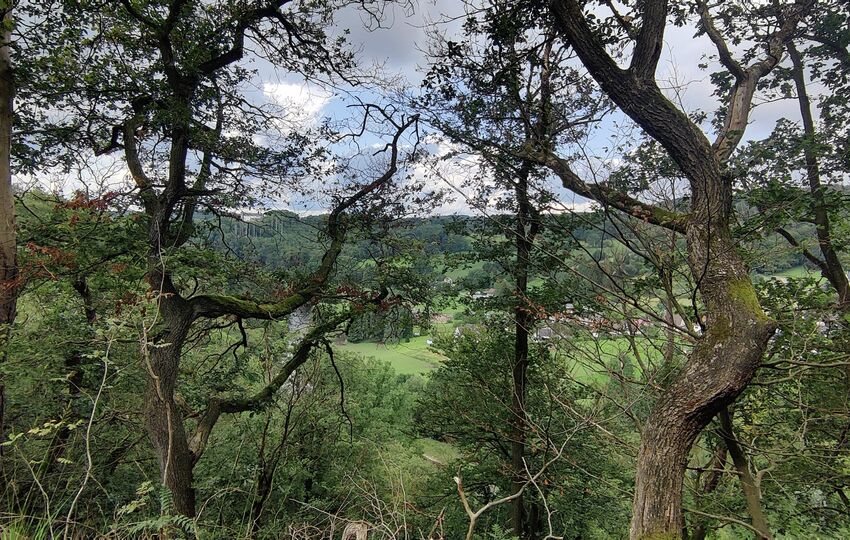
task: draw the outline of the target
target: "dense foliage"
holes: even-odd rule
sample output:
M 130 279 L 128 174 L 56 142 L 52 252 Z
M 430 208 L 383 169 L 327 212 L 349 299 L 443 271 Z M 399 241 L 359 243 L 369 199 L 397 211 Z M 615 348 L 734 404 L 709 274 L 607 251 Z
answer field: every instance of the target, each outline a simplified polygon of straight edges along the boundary
M 392 14 L 429 8 L 390 0 L 6 0 L 0 47 L 0 477 L 0 538 L 178 538 L 498 540 L 850 537 L 850 190 L 849 131 L 850 21 L 843 1 L 732 2 L 470 1 L 426 27 L 417 84 L 391 74 L 348 41 L 351 20 L 371 31 L 399 31 Z M 684 34 L 703 43 L 699 89 L 713 94 L 694 108 L 664 64 Z M 320 107 L 278 99 L 294 80 L 316 94 Z

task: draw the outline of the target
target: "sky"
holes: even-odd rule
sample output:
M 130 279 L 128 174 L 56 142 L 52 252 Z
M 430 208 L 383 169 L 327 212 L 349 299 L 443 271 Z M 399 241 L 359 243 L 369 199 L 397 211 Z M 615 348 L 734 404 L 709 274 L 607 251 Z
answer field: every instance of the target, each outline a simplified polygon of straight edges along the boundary
M 436 29 L 457 40 L 461 39 L 458 17 L 462 15 L 464 3 L 456 0 L 413 0 L 409 3 L 387 3 L 379 27 L 354 5 L 337 12 L 335 23 L 328 31 L 333 35 L 345 34 L 349 44 L 357 53 L 359 66 L 380 66 L 388 74 L 412 88 L 419 86 L 427 61 L 428 29 Z M 720 67 L 713 57 L 715 49 L 706 36 L 695 37 L 695 28 L 668 26 L 665 35 L 665 48 L 657 72 L 657 79 L 670 98 L 681 105 L 686 112 L 701 110 L 712 114 L 718 105 L 709 76 Z M 289 112 L 280 125 L 283 132 L 301 126 L 316 127 L 323 118 L 356 118 L 357 111 L 349 107 L 353 99 L 346 89 L 330 89 L 275 70 L 271 65 L 258 62 L 251 65 L 258 70 L 252 91 L 256 99 L 265 100 L 281 105 Z M 617 157 L 602 150 L 612 146 L 612 140 L 624 134 L 615 125 L 629 125 L 631 121 L 621 114 L 613 114 L 586 144 L 593 155 L 583 166 L 585 171 L 595 170 L 603 179 L 608 169 L 617 163 Z M 475 159 L 468 157 L 461 161 L 445 164 L 437 176 L 431 176 L 430 182 L 454 194 L 454 199 L 438 208 L 435 213 L 473 213 L 460 186 L 463 178 L 475 164 Z M 753 111 L 745 139 L 759 139 L 769 135 L 777 119 L 784 116 L 795 121 L 800 117 L 794 101 L 784 101 L 761 104 Z M 327 201 L 294 196 L 286 200 L 265 200 L 265 208 L 284 208 L 303 213 L 322 212 L 326 207 Z M 127 171 L 108 157 L 92 161 L 91 166 L 99 176 L 121 183 Z M 591 207 L 590 202 L 565 190 L 556 188 L 565 209 L 583 210 Z M 429 149 L 438 154 L 445 154 L 451 146 L 429 135 Z M 379 89 L 359 89 L 354 93 L 366 101 L 380 100 Z M 412 173 L 414 178 L 423 179 L 428 172 L 421 166 Z M 67 186 L 77 185 L 75 179 L 57 178 L 57 183 Z M 362 140 L 364 146 L 377 144 L 378 138 Z M 343 156 L 354 149 L 336 148 Z M 708 63 L 708 69 L 699 68 L 700 63 Z
M 389 72 L 397 75 L 413 87 L 418 85 L 427 62 L 424 52 L 427 48 L 427 27 L 436 27 L 448 36 L 459 35 L 460 26 L 454 18 L 462 15 L 463 2 L 442 0 L 415 0 L 411 6 L 389 5 L 381 28 L 365 28 L 363 15 L 354 9 L 346 9 L 336 17 L 336 32 L 348 30 L 347 40 L 358 53 L 362 65 L 380 65 Z M 657 71 L 657 80 L 670 99 L 681 105 L 686 112 L 705 111 L 711 116 L 719 105 L 709 74 L 721 68 L 715 57 L 716 49 L 706 36 L 697 36 L 695 27 L 675 27 L 669 24 L 665 34 L 665 46 Z M 291 104 L 304 112 L 306 124 L 324 116 L 336 117 L 352 113 L 346 106 L 347 100 L 295 79 L 275 77 L 264 85 L 267 96 L 282 104 Z M 783 117 L 798 121 L 799 113 L 793 100 L 760 103 L 758 96 L 744 140 L 765 138 L 770 134 L 777 119 Z M 606 128 L 596 131 L 587 146 L 600 154 L 584 164 L 584 168 L 608 168 L 618 160 L 614 157 L 601 150 L 612 145 L 612 137 L 623 137 L 622 131 L 613 126 L 632 123 L 618 112 L 606 121 Z M 465 163 L 450 165 L 434 180 L 456 195 L 454 201 L 438 208 L 437 213 L 469 213 L 473 211 L 463 196 L 460 180 L 470 165 L 468 157 Z M 556 188 L 565 208 L 583 210 L 593 206 L 590 202 L 565 190 Z M 436 153 L 446 153 L 443 143 L 431 146 Z M 705 125 L 709 139 L 714 139 L 709 126 Z M 699 68 L 700 63 L 708 63 L 708 69 Z M 607 173 L 596 170 L 602 178 Z M 360 96 L 370 97 L 369 91 Z M 423 169 L 415 174 L 426 174 Z

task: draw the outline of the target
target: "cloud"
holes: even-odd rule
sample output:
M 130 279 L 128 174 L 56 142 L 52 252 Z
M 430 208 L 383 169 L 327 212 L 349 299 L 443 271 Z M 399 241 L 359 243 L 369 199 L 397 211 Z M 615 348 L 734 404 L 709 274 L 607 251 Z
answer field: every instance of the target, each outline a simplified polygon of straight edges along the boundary
M 404 77 L 409 81 L 417 83 L 422 78 L 418 68 L 428 64 L 423 52 L 427 48 L 429 28 L 438 23 L 440 33 L 459 34 L 464 19 L 463 15 L 469 7 L 466 3 L 453 0 L 410 0 L 410 2 L 391 2 L 384 5 L 378 16 L 380 23 L 359 4 L 353 3 L 340 10 L 335 17 L 335 24 L 329 31 L 332 37 L 344 37 L 354 50 L 358 51 L 358 61 L 365 65 L 376 65 Z
M 319 86 L 307 83 L 267 82 L 263 84 L 263 94 L 275 104 L 283 108 L 286 116 L 285 121 L 310 125 L 316 124 L 323 110 L 331 101 L 334 97 L 332 93 Z
M 79 191 L 92 198 L 100 196 L 110 191 L 127 192 L 134 189 L 134 184 L 122 156 L 114 155 L 103 155 L 97 156 L 89 153 L 76 162 L 69 171 L 62 169 L 53 169 L 43 170 L 33 175 L 16 173 L 13 177 L 13 183 L 17 189 L 23 192 L 35 189 L 44 190 L 53 194 L 69 197 Z
M 441 190 L 448 196 L 442 203 L 431 211 L 431 215 L 497 215 L 507 211 L 503 203 L 513 197 L 512 190 L 499 187 L 494 179 L 486 171 L 482 157 L 469 151 L 464 147 L 440 135 L 432 133 L 427 135 L 424 142 L 433 159 L 418 162 L 411 168 L 411 179 L 415 182 L 423 182 L 427 191 Z M 569 212 L 580 213 L 595 211 L 599 208 L 598 204 L 563 188 L 557 179 L 549 177 L 541 184 L 537 183 L 532 189 L 536 192 L 544 191 L 553 198 L 542 211 L 549 214 L 560 214 Z

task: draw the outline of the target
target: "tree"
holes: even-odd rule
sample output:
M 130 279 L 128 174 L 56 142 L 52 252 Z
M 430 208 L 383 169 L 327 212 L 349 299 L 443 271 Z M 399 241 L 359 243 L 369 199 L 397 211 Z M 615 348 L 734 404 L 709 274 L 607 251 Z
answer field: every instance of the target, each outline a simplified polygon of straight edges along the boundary
M 241 86 L 252 74 L 240 63 L 248 51 L 246 41 L 253 40 L 265 61 L 308 77 L 324 75 L 355 81 L 349 55 L 321 29 L 339 6 L 325 1 L 308 9 L 283 0 L 245 3 L 178 1 L 141 3 L 125 1 L 96 8 L 83 3 L 53 10 L 36 4 L 28 6 L 33 27 L 61 29 L 57 34 L 40 34 L 26 45 L 33 48 L 28 69 L 47 69 L 62 88 L 58 92 L 34 81 L 24 96 L 29 108 L 46 95 L 48 104 L 70 112 L 71 121 L 38 133 L 45 139 L 60 133 L 68 146 L 88 146 L 88 157 L 118 153 L 129 171 L 147 226 L 147 281 L 158 315 L 141 330 L 141 354 L 149 375 L 144 395 L 145 423 L 159 463 L 163 483 L 172 493 L 176 511 L 191 517 L 195 512 L 192 471 L 220 414 L 251 410 L 264 405 L 298 365 L 302 364 L 323 334 L 347 320 L 348 310 L 332 310 L 309 331 L 289 361 L 266 389 L 246 399 L 219 400 L 212 398 L 193 435 L 188 435 L 182 412 L 175 401 L 183 347 L 196 322 L 223 318 L 268 320 L 285 318 L 299 307 L 320 301 L 353 222 L 350 214 L 368 208 L 376 214 L 387 200 L 376 196 L 386 190 L 400 165 L 400 140 L 416 122 L 416 116 L 397 120 L 378 108 L 364 107 L 363 127 L 387 122 L 386 161 L 372 178 L 343 178 L 338 189 L 327 193 L 333 202 L 320 238 L 327 242 L 321 261 L 303 281 L 283 284 L 284 296 L 269 300 L 215 293 L 205 287 L 191 293 L 171 262 L 191 241 L 198 207 L 217 213 L 251 201 L 252 183 L 271 195 L 321 172 L 321 153 L 310 147 L 311 134 L 295 131 L 281 138 L 264 135 L 282 129 L 272 108 L 252 106 L 243 98 Z M 75 62 L 63 53 L 68 49 L 85 51 Z
M 530 363 L 526 382 L 523 461 L 526 526 L 520 538 L 540 538 L 570 534 L 584 538 L 609 538 L 625 534 L 628 506 L 617 494 L 617 487 L 627 474 L 619 464 L 620 456 L 616 448 L 608 445 L 601 433 L 587 428 L 587 423 L 601 420 L 605 414 L 584 405 L 594 401 L 590 389 L 571 380 L 567 359 L 552 352 L 547 342 L 533 342 L 529 348 Z M 416 418 L 421 434 L 451 441 L 460 455 L 444 474 L 434 477 L 432 490 L 439 494 L 457 487 L 446 476 L 457 475 L 461 477 L 464 496 L 475 510 L 495 502 L 477 518 L 477 534 L 502 526 L 506 537 L 518 537 L 512 529 L 515 509 L 512 504 L 517 492 L 512 461 L 515 425 L 514 388 L 515 336 L 501 330 L 514 324 L 513 315 L 508 312 L 495 314 L 488 325 L 455 337 L 438 340 L 437 346 L 447 358 L 429 378 L 421 396 Z M 472 530 L 460 504 L 455 502 L 447 509 L 446 538 L 464 538 L 465 531 Z M 440 496 L 432 504 L 444 504 Z
M 573 47 L 585 68 L 617 106 L 668 152 L 690 184 L 690 208 L 687 214 L 662 210 L 601 185 L 590 184 L 578 176 L 550 145 L 542 144 L 527 153 L 552 169 L 569 189 L 686 236 L 690 270 L 698 286 L 706 318 L 705 332 L 691 353 L 687 363 L 660 398 L 643 430 L 638 458 L 631 537 L 681 537 L 684 526 L 682 507 L 682 484 L 688 453 L 697 436 L 719 410 L 733 402 L 754 376 L 776 324 L 760 308 L 746 265 L 737 251 L 731 230 L 733 178 L 728 169 L 728 161 L 743 136 L 758 83 L 781 61 L 785 45 L 812 4 L 800 1 L 769 12 L 752 13 L 776 21 L 762 43 L 765 52 L 746 67 L 734 59 L 706 4 L 698 4 L 701 27 L 717 48 L 721 63 L 735 81 L 724 100 L 724 118 L 713 144 L 693 121 L 666 98 L 654 79 L 670 9 L 666 0 L 646 1 L 628 18 L 613 10 L 607 29 L 615 28 L 614 35 L 629 38 L 633 46 L 627 68 L 621 68 L 607 50 L 608 41 L 595 20 L 586 15 L 580 2 L 559 0 L 549 3 L 556 31 Z
M 523 146 L 537 140 L 560 140 L 581 135 L 594 120 L 602 104 L 589 95 L 568 66 L 568 51 L 558 47 L 543 22 L 541 9 L 509 2 L 493 1 L 469 5 L 471 15 L 465 20 L 463 42 L 447 41 L 435 32 L 429 52 L 432 64 L 426 77 L 421 105 L 429 111 L 429 121 L 461 152 L 468 153 L 479 164 L 477 170 L 464 176 L 465 197 L 483 217 L 478 249 L 481 260 L 498 262 L 510 283 L 506 301 L 488 303 L 511 313 L 514 341 L 511 368 L 512 377 L 510 433 L 512 479 L 511 518 L 512 533 L 521 538 L 536 538 L 542 528 L 542 507 L 535 494 L 525 495 L 529 474 L 525 464 L 532 427 L 527 422 L 528 373 L 536 361 L 530 354 L 529 342 L 544 311 L 531 294 L 529 282 L 542 268 L 543 253 L 534 248 L 544 226 L 543 213 L 550 209 L 554 196 L 540 165 L 519 155 Z M 506 243 L 493 240 L 504 235 Z
M 799 29 L 786 45 L 789 63 L 773 71 L 763 86 L 771 98 L 792 100 L 799 111 L 799 122 L 781 118 L 768 139 L 748 143 L 732 162 L 745 176 L 741 196 L 758 209 L 760 215 L 744 210 L 743 239 L 764 242 L 764 238 L 786 242 L 786 250 L 819 271 L 829 292 L 825 292 L 815 279 L 805 276 L 790 278 L 787 283 L 763 283 L 758 289 L 763 302 L 778 321 L 780 333 L 767 350 L 770 360 L 755 382 L 771 389 L 769 396 L 759 391 L 747 392 L 739 409 L 740 422 L 734 435 L 732 414 L 721 411 L 719 433 L 725 442 L 742 485 L 753 527 L 765 538 L 772 537 L 765 513 L 776 531 L 788 530 L 790 521 L 782 511 L 771 510 L 788 503 L 780 493 L 812 472 L 825 487 L 815 497 L 831 498 L 843 507 L 842 481 L 833 477 L 829 458 L 824 460 L 814 446 L 840 452 L 844 437 L 845 395 L 848 372 L 837 356 L 846 346 L 846 324 L 839 314 L 847 313 L 847 280 L 840 254 L 846 247 L 836 232 L 846 224 L 846 204 L 841 185 L 847 162 L 841 156 L 847 104 L 837 97 L 846 81 L 846 38 L 835 24 L 846 19 L 837 3 L 819 3 L 818 15 L 802 21 Z M 737 39 L 752 39 L 753 27 L 734 17 L 725 18 L 726 31 Z M 818 93 L 806 82 L 809 77 L 821 83 L 826 90 Z M 766 422 L 772 423 L 771 432 L 785 436 L 761 437 Z M 813 516 L 807 527 L 812 530 L 825 525 Z M 820 511 L 812 506 L 801 513 L 801 520 Z M 776 242 L 768 256 L 773 259 L 784 246 Z M 815 421 L 821 426 L 816 433 L 809 433 L 806 424 Z M 804 481 L 797 489 L 801 493 L 811 493 L 812 486 Z M 795 456 L 792 466 L 780 456 L 786 451 Z M 813 108 L 813 96 L 821 109 L 817 122 Z M 772 470 L 769 481 L 764 481 L 759 471 Z M 751 248 L 757 258 L 764 245 Z M 841 527 L 841 520 L 835 519 L 828 526 Z M 774 482 L 783 488 L 771 493 Z M 843 379 L 840 390 L 833 382 Z M 839 404 L 831 410 L 825 403 Z
M 1 10 L 2 16 L 2 26 L 0 49 L 0 363 L 5 359 L 7 345 L 15 318 L 18 283 L 17 248 L 15 225 L 14 195 L 12 184 L 12 126 L 14 117 L 13 102 L 15 89 L 11 58 L 12 20 L 12 1 L 3 1 Z M 0 442 L 5 438 L 5 387 L 2 375 L 0 373 Z

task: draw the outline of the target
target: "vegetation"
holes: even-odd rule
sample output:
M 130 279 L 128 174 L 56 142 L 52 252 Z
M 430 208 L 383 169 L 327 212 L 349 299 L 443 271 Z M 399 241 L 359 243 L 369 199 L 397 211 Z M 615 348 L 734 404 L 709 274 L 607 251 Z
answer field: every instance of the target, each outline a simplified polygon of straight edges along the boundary
M 464 1 L 458 11 L 389 0 L 162 0 L 68 1 L 0 0 L 4 17 L 0 58 L 0 538 L 227 538 L 468 540 L 850 538 L 850 279 L 848 275 L 850 19 L 841 1 L 707 2 Z M 394 74 L 360 52 L 347 27 L 403 35 L 395 10 L 427 19 L 417 73 Z M 694 72 L 714 94 L 695 108 L 668 69 L 685 34 L 704 54 Z M 313 94 L 303 103 L 285 98 L 295 87 Z

